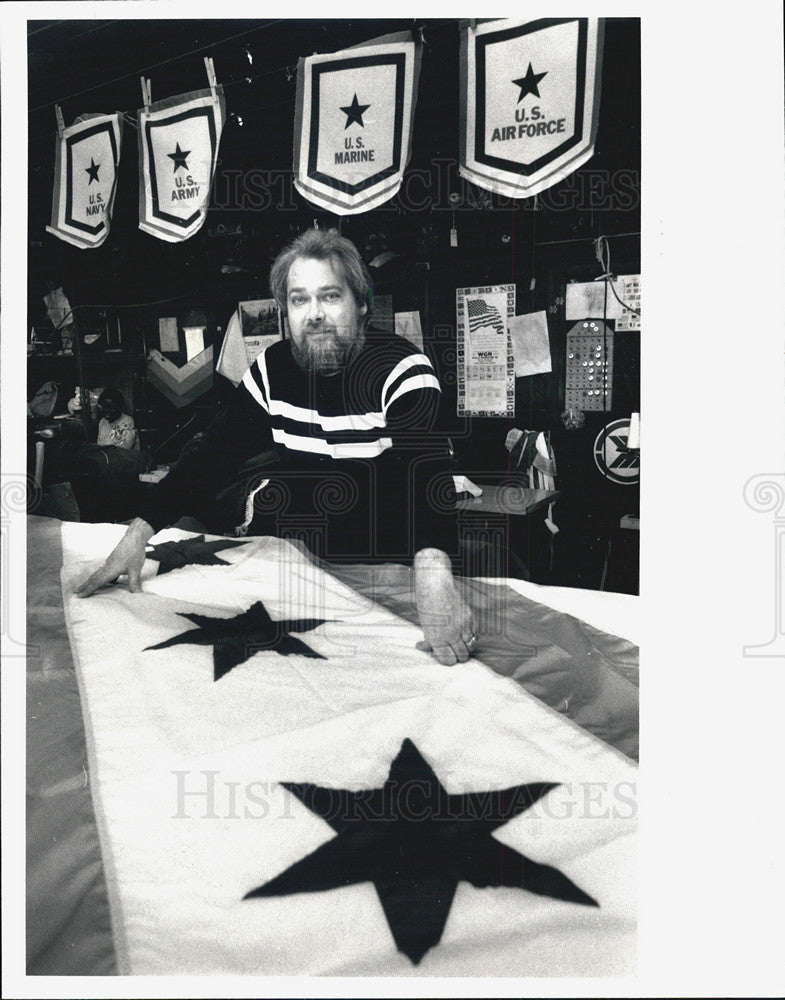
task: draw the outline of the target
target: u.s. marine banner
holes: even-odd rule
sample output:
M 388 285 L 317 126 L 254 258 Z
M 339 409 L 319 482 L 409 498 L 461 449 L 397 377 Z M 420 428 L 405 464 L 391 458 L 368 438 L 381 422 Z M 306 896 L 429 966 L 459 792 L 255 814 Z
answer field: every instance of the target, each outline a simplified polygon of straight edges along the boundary
M 99 247 L 106 239 L 110 230 L 122 136 L 122 118 L 120 113 L 83 115 L 79 121 L 68 128 L 59 130 L 56 145 L 51 225 L 46 227 L 47 232 L 81 249 Z
M 412 130 L 422 46 L 407 32 L 383 37 L 337 53 L 300 58 L 298 67 L 294 138 L 294 184 L 301 195 L 315 205 L 340 215 L 361 213 L 374 208 L 393 197 L 399 189 L 410 155 Z
M 139 229 L 168 242 L 182 241 L 197 233 L 205 221 L 225 115 L 225 102 L 222 88 L 219 86 L 165 99 L 138 110 L 139 150 Z
M 483 188 L 515 199 L 532 196 L 564 179 L 593 155 L 598 122 L 602 56 L 603 20 L 585 17 L 526 20 L 495 20 L 462 26 L 460 69 L 460 175 Z

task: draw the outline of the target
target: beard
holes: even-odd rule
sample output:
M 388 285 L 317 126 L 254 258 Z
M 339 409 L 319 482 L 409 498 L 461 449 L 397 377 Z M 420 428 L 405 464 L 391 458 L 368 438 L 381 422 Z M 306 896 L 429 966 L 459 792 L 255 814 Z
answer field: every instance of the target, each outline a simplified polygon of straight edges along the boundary
M 326 376 L 336 375 L 347 367 L 364 346 L 365 336 L 363 331 L 358 330 L 351 334 L 340 334 L 336 329 L 321 328 L 317 330 L 305 331 L 300 345 L 291 339 L 291 351 L 295 362 L 305 373 Z

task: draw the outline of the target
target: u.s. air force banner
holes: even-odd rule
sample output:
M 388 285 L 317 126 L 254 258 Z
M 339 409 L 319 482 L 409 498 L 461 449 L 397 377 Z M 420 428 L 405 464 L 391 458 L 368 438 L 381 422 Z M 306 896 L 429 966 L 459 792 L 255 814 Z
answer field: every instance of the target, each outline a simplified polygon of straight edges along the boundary
M 546 18 L 523 21 L 498 20 L 462 26 L 460 69 L 460 174 L 479 186 L 514 199 L 532 196 L 563 179 L 593 156 L 598 119 L 602 52 L 603 22 L 596 18 Z
M 298 69 L 294 141 L 295 187 L 308 201 L 339 215 L 363 213 L 389 200 L 398 191 L 410 156 L 412 127 L 422 48 L 407 32 L 386 36 L 342 52 L 299 59 Z
M 51 226 L 46 227 L 48 232 L 73 245 L 83 249 L 98 247 L 104 242 L 109 233 L 116 186 L 116 172 L 121 150 L 122 122 L 120 113 L 106 115 L 84 115 L 71 127 L 58 130 L 56 147 Z
M 140 186 L 139 191 L 139 229 L 168 242 L 181 242 L 197 233 L 205 221 L 225 115 L 225 104 L 222 87 L 218 86 L 162 100 L 140 109 L 138 113 Z

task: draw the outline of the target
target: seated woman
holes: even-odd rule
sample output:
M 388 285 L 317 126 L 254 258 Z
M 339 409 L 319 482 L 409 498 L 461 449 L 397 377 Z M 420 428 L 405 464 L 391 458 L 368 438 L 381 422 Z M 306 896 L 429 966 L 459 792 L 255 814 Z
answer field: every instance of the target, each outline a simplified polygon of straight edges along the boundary
M 124 400 L 120 392 L 112 387 L 103 391 L 100 396 L 97 404 L 101 417 L 98 430 L 97 442 L 99 446 L 113 445 L 125 449 L 138 448 L 137 434 L 133 419 L 123 412 Z

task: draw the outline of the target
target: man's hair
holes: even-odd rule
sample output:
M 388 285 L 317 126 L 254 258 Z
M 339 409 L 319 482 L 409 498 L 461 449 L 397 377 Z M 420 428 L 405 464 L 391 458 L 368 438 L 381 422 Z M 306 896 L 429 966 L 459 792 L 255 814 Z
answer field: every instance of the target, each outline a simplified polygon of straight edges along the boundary
M 305 231 L 285 246 L 273 263 L 270 274 L 270 288 L 282 312 L 287 313 L 287 280 L 291 265 L 298 259 L 313 259 L 329 261 L 334 269 L 346 282 L 359 308 L 364 305 L 368 308 L 364 318 L 367 322 L 371 307 L 372 279 L 354 244 L 334 230 L 321 230 L 313 228 Z

